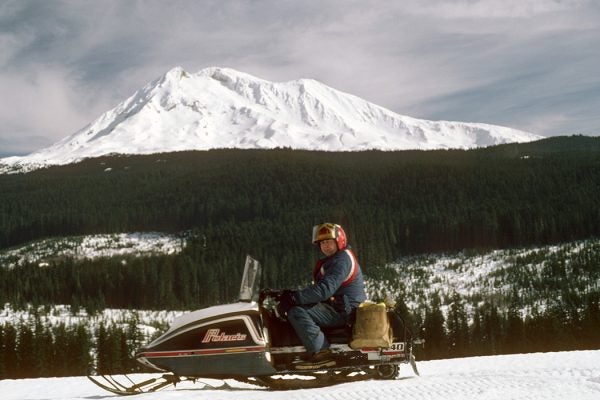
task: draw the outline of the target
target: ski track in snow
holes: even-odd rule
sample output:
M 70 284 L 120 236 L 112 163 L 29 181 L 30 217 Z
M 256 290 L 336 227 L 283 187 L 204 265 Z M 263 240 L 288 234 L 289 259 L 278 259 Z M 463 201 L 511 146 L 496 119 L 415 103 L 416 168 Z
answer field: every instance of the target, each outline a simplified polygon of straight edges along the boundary
M 298 400 L 358 400 L 381 399 L 464 400 L 468 399 L 487 400 L 544 400 L 548 399 L 575 400 L 600 400 L 600 350 L 551 353 L 543 353 L 467 358 L 418 362 L 421 377 L 416 377 L 408 366 L 403 365 L 400 378 L 393 381 L 371 381 L 342 384 L 326 388 L 285 391 L 270 391 L 231 381 L 229 389 L 202 389 L 200 384 L 179 384 L 177 390 L 169 389 L 156 393 L 138 395 L 133 398 L 143 400 L 171 399 L 244 400 L 270 400 L 277 399 Z M 84 377 L 50 378 L 0 381 L 0 398 L 7 400 L 98 400 L 120 397 L 96 387 Z M 206 380 L 212 384 L 219 381 Z

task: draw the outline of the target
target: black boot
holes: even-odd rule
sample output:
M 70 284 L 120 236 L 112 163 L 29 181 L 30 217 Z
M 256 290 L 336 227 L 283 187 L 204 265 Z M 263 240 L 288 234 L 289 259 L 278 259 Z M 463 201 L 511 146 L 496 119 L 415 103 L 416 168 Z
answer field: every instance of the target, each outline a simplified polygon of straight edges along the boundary
M 334 366 L 336 365 L 336 363 L 332 356 L 332 351 L 328 348 L 319 351 L 313 354 L 307 358 L 307 360 L 296 364 L 295 368 L 299 370 L 308 370 L 317 369 Z

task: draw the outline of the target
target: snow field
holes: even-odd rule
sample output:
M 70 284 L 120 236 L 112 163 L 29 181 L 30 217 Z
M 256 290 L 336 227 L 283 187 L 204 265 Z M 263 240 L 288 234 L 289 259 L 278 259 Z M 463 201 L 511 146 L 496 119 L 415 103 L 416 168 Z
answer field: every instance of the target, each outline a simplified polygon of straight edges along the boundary
M 526 354 L 467 358 L 418 362 L 421 377 L 415 376 L 409 366 L 403 365 L 400 378 L 393 381 L 371 381 L 342 384 L 326 388 L 285 391 L 270 391 L 231 381 L 231 388 L 223 389 L 202 388 L 201 384 L 179 384 L 177 390 L 169 389 L 156 393 L 144 394 L 134 397 L 142 400 L 173 399 L 248 400 L 273 400 L 277 399 L 298 400 L 393 400 L 401 399 L 444 400 L 465 400 L 469 399 L 484 400 L 549 400 L 553 399 L 570 400 L 600 400 L 600 350 L 586 351 Z M 0 392 L 2 400 L 75 400 L 106 399 L 119 397 L 102 390 L 83 377 L 51 378 L 0 381 Z M 210 384 L 220 384 L 211 379 Z
M 24 245 L 14 249 L 0 250 L 0 265 L 10 268 L 29 262 L 39 262 L 40 267 L 49 266 L 48 261 L 60 257 L 70 257 L 76 259 L 95 259 L 100 257 L 131 256 L 137 256 L 157 254 L 175 254 L 181 252 L 185 246 L 186 232 L 175 235 L 158 232 L 132 232 L 128 233 L 102 234 L 41 240 Z

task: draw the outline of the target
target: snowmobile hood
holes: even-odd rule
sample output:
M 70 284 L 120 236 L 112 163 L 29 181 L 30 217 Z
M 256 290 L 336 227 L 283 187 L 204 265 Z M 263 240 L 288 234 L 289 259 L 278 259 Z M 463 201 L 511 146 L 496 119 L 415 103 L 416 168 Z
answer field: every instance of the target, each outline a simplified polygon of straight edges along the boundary
M 240 302 L 236 303 L 214 306 L 202 309 L 185 314 L 175 319 L 166 333 L 167 334 L 184 326 L 191 323 L 205 319 L 217 316 L 248 311 L 254 311 L 258 312 L 258 304 L 254 302 Z

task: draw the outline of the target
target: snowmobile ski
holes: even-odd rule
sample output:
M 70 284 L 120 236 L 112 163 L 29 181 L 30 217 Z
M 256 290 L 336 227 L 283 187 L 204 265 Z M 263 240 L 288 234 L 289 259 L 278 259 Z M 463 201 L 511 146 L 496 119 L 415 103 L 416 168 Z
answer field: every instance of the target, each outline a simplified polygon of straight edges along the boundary
M 88 379 L 103 389 L 118 395 L 132 395 L 150 392 L 155 392 L 171 385 L 175 385 L 182 381 L 182 379 L 172 374 L 165 374 L 157 378 L 151 378 L 135 384 L 127 375 L 119 375 L 130 383 L 122 383 L 116 376 L 110 375 L 106 375 L 88 376 Z M 188 380 L 186 377 L 184 380 Z

